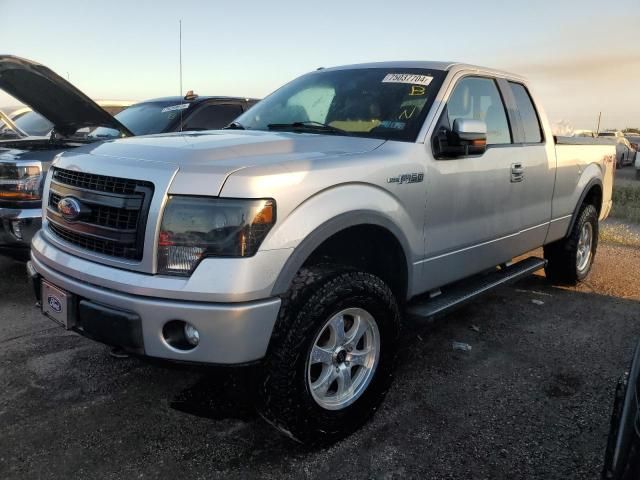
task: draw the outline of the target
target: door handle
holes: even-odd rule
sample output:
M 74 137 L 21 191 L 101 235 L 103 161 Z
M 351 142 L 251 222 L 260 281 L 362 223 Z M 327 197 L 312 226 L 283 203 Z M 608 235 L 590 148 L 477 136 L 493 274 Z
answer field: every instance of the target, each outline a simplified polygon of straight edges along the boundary
M 524 169 L 521 163 L 515 163 L 511 165 L 511 182 L 513 183 L 522 182 L 524 179 Z

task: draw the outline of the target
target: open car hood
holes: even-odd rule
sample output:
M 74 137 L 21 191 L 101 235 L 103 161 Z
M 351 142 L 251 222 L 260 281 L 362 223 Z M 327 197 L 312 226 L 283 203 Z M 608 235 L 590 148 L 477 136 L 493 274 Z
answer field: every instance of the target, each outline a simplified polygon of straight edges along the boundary
M 82 92 L 70 83 L 45 66 L 19 57 L 8 55 L 0 55 L 0 88 L 9 94 L 27 105 L 53 123 L 55 131 L 64 136 L 73 135 L 79 128 L 104 126 L 118 130 L 125 136 L 132 136 L 131 132 L 122 124 Z

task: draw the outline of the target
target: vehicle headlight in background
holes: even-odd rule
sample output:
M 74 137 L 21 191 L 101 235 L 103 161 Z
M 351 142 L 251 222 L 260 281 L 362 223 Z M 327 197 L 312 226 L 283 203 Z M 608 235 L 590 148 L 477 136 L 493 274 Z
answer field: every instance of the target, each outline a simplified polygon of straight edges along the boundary
M 0 201 L 29 201 L 41 199 L 43 178 L 42 168 L 38 161 L 23 165 L 19 163 L 8 163 L 0 162 Z
M 254 255 L 277 219 L 275 202 L 270 199 L 231 199 L 208 197 L 182 196 L 170 196 L 164 210 L 158 242 L 158 274 L 189 275 L 201 259 L 208 256 L 225 257 L 248 257 Z

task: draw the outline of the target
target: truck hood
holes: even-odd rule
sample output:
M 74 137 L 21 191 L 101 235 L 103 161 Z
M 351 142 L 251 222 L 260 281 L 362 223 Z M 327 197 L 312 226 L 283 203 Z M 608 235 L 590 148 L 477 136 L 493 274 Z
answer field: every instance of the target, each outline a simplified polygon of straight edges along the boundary
M 252 166 L 272 166 L 286 170 L 288 162 L 311 160 L 369 152 L 384 144 L 384 140 L 331 135 L 323 135 L 303 133 L 224 130 L 219 131 L 180 133 L 135 137 L 88 145 L 65 153 L 55 165 L 64 168 L 114 176 L 126 176 L 135 169 L 141 171 L 164 170 L 175 175 L 170 192 L 218 196 L 226 179 L 233 172 Z M 156 191 L 164 189 L 169 185 L 156 185 Z
M 103 126 L 115 129 L 127 136 L 131 135 L 130 131 L 110 114 L 70 83 L 45 66 L 29 60 L 9 55 L 0 55 L 0 88 L 15 98 L 27 105 L 53 123 L 56 131 L 62 135 L 67 136 L 71 135 L 81 128 Z

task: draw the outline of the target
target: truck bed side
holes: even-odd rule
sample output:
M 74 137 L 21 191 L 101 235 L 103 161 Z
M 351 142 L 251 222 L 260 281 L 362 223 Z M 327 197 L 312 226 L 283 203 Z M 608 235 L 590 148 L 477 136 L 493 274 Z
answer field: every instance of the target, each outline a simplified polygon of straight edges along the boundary
M 598 185 L 602 191 L 602 206 L 600 212 L 600 220 L 604 220 L 608 215 L 611 208 L 612 191 L 615 166 L 615 145 L 588 138 L 576 137 L 556 137 L 555 151 L 557 163 L 556 178 L 552 207 L 552 222 L 547 238 L 546 243 L 562 238 L 567 234 L 572 222 L 574 215 L 591 188 Z

